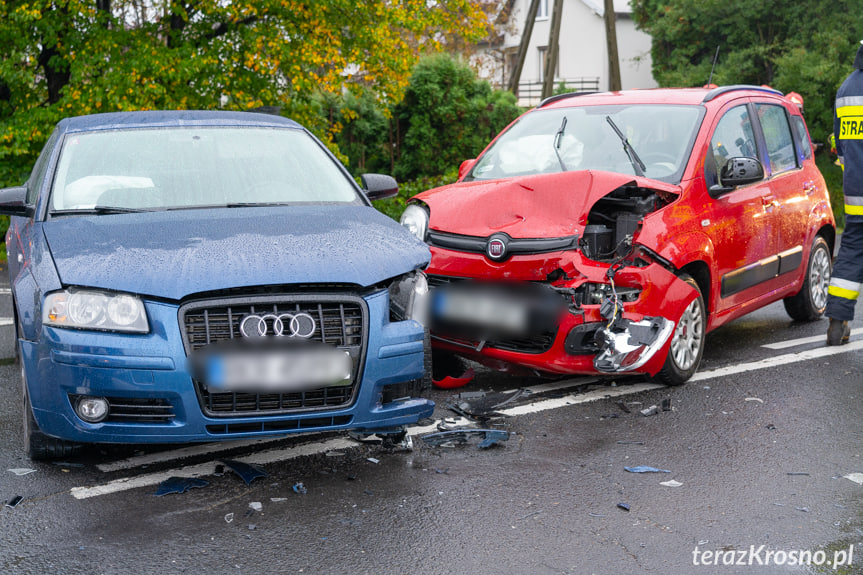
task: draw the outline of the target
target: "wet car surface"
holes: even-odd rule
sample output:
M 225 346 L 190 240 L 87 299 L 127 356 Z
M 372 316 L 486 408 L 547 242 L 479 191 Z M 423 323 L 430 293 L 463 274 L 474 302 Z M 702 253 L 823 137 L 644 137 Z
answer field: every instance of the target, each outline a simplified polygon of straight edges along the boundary
M 798 107 L 773 89 L 750 86 L 735 86 L 712 89 L 667 89 L 555 96 L 520 117 L 495 139 L 477 160 L 463 162 L 458 183 L 417 194 L 402 216 L 402 223 L 431 246 L 432 260 L 427 271 L 432 288 L 430 321 L 437 360 L 460 355 L 503 370 L 560 374 L 647 374 L 670 386 L 686 382 L 698 369 L 708 332 L 751 311 L 782 299 L 791 318 L 809 322 L 824 313 L 836 228 L 825 183 L 814 162 L 811 140 Z

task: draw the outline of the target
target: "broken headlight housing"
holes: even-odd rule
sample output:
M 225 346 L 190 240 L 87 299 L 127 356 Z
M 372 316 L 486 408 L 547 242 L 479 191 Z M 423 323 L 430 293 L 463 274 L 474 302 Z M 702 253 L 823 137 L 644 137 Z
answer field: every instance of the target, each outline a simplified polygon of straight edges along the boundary
M 585 305 L 600 305 L 606 299 L 610 297 L 616 292 L 619 303 L 629 303 L 637 301 L 642 291 L 637 288 L 615 286 L 613 289 L 612 284 L 587 282 L 578 287 L 575 293 L 576 296 L 580 296 L 580 301 Z
M 424 326 L 428 325 L 429 287 L 426 275 L 418 270 L 393 281 L 388 287 L 390 302 L 390 317 L 395 321 L 412 319 Z
M 50 293 L 45 297 L 42 313 L 43 324 L 57 327 L 135 333 L 148 333 L 150 329 L 142 300 L 137 296 L 125 293 L 101 290 L 79 289 L 73 288 Z

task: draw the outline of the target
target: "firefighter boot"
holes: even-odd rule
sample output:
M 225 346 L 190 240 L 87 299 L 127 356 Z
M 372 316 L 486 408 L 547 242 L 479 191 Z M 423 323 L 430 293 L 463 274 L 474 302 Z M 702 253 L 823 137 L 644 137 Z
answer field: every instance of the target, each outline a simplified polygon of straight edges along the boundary
M 830 321 L 827 333 L 827 346 L 836 346 L 848 343 L 850 336 L 850 327 L 847 321 L 844 321 L 830 318 Z

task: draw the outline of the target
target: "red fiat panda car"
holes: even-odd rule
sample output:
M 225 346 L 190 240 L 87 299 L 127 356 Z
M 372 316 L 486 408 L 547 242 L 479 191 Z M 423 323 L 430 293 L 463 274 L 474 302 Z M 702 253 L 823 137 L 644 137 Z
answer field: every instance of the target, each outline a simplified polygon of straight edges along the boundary
M 432 248 L 428 273 L 433 344 L 438 353 L 461 355 L 502 370 L 517 367 L 553 374 L 643 373 L 669 385 L 680 385 L 694 374 L 702 357 L 707 332 L 760 307 L 782 299 L 791 318 L 802 321 L 818 319 L 824 312 L 835 236 L 835 224 L 824 179 L 815 165 L 812 143 L 799 108 L 774 89 L 752 86 L 729 86 L 710 89 L 665 89 L 560 95 L 548 99 L 513 122 L 477 158 L 462 163 L 458 182 L 413 196 L 400 221 Z

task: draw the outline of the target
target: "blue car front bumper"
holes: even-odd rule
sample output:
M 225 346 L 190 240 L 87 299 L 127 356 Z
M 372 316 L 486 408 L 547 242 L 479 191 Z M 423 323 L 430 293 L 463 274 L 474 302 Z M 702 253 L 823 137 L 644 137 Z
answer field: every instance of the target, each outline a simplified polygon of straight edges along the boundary
M 331 401 L 326 389 L 289 401 L 279 394 L 214 395 L 192 377 L 178 317 L 179 306 L 151 301 L 145 303 L 151 328 L 146 336 L 42 327 L 39 341 L 18 340 L 35 421 L 43 433 L 70 441 L 121 443 L 171 443 L 213 441 L 316 431 L 353 430 L 362 432 L 395 431 L 432 414 L 434 403 L 426 399 L 405 397 L 387 390 L 423 378 L 423 326 L 413 321 L 389 322 L 389 302 L 386 290 L 355 298 L 365 309 L 364 341 L 357 355 L 352 387 Z M 110 406 L 108 418 L 98 423 L 87 423 L 74 412 L 78 397 L 106 397 Z

